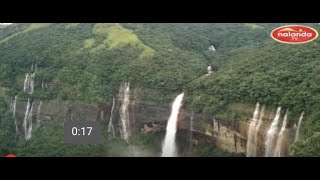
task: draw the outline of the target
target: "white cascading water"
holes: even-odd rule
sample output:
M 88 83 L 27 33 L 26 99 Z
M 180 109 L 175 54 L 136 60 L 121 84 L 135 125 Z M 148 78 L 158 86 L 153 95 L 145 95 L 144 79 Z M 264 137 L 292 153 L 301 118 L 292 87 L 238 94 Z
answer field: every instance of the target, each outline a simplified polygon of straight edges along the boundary
M 34 81 L 35 73 L 32 73 L 30 76 L 29 73 L 27 73 L 26 76 L 24 83 L 23 91 L 24 89 L 24 91 L 30 93 L 28 94 L 32 94 L 34 91 Z
M 258 147 L 259 131 L 261 126 L 263 122 L 265 107 L 266 106 L 262 106 L 260 113 L 260 114 L 258 122 L 258 126 L 257 124 L 254 137 L 254 143 L 253 143 L 255 147 L 255 151 L 253 153 L 253 157 L 256 157 L 257 155 L 258 148 L 256 147 Z
M 15 118 L 16 109 L 16 105 L 18 96 L 16 94 L 14 101 L 13 100 L 12 111 L 13 115 Z
M 32 119 L 33 113 L 34 101 L 33 101 L 30 109 L 28 115 L 27 119 L 28 125 L 26 140 L 29 140 L 31 138 L 32 134 Z
M 286 128 L 287 124 L 287 120 L 288 110 L 287 110 L 286 114 L 285 114 L 281 129 L 279 133 L 275 149 L 275 154 L 274 152 L 275 157 L 281 157 L 282 155 L 282 150 L 285 136 L 284 135 Z
M 253 114 L 253 117 L 248 129 L 248 134 L 246 150 L 246 156 L 249 157 L 253 157 L 255 150 L 255 143 L 254 145 L 255 140 L 256 128 L 258 124 L 258 122 L 260 106 L 259 101 L 256 105 L 255 110 Z
M 215 47 L 212 45 L 210 45 L 209 50 L 214 51 L 216 51 Z
M 176 139 L 177 124 L 180 107 L 181 107 L 184 94 L 184 92 L 176 97 L 172 105 L 172 109 L 171 114 L 166 127 L 166 133 L 162 148 L 162 157 L 173 157 L 177 156 L 175 139 Z
M 108 131 L 109 135 L 112 135 L 112 137 L 115 137 L 115 131 L 113 123 L 113 117 L 115 105 L 115 99 L 113 96 L 113 102 L 111 110 L 110 118 L 108 126 Z
M 16 117 L 15 113 L 16 115 L 16 106 L 17 100 L 17 96 L 16 94 L 14 101 L 12 103 L 11 107 L 11 111 L 13 115 L 15 126 L 16 136 L 18 133 L 18 126 Z
M 28 102 L 27 102 L 25 114 L 23 122 L 23 126 L 25 135 L 25 139 L 27 140 L 31 138 L 32 128 L 32 123 L 33 109 L 34 101 L 31 102 L 30 98 L 29 100 L 28 98 Z M 26 77 L 24 83 L 23 91 L 24 89 L 24 91 L 30 93 L 28 94 L 33 94 L 34 90 L 34 81 L 35 73 L 32 73 L 31 76 L 28 72 L 26 75 Z M 33 66 L 32 64 L 31 70 L 33 70 Z
M 279 118 L 280 120 L 281 107 L 278 107 L 274 120 L 273 120 L 269 129 L 267 132 L 267 134 L 265 144 L 265 157 L 270 157 L 274 156 L 274 151 L 275 143 L 277 136 L 278 130 Z
M 23 123 L 23 125 L 25 136 L 26 139 L 28 136 L 28 119 L 30 110 L 31 102 L 30 104 L 30 100 L 29 98 L 27 104 L 24 118 Z
M 299 119 L 298 125 L 295 136 L 295 141 L 299 140 L 299 137 L 300 133 L 299 135 L 300 131 L 301 125 L 304 114 L 304 113 L 303 111 Z
M 28 83 L 29 79 L 29 73 L 27 73 L 25 79 L 24 84 L 23 91 L 28 91 L 28 87 L 29 87 Z
M 24 121 L 23 122 L 23 126 L 25 134 L 25 139 L 27 140 L 31 138 L 32 130 L 32 121 L 33 111 L 34 101 L 31 103 L 29 99 L 28 100 L 27 105 L 25 113 Z
M 30 86 L 29 94 L 32 94 L 34 91 L 34 81 L 35 73 L 32 73 L 29 81 L 30 81 L 29 87 Z
M 122 102 L 120 110 L 121 127 L 122 127 L 121 131 L 123 139 L 127 141 L 128 143 L 129 137 L 129 132 L 128 128 L 130 123 L 129 118 L 129 111 L 128 107 L 130 103 L 130 83 L 125 83 L 123 89 L 123 93 Z
M 208 73 L 206 74 L 209 75 L 213 73 L 212 67 L 210 66 L 208 66 L 207 69 Z

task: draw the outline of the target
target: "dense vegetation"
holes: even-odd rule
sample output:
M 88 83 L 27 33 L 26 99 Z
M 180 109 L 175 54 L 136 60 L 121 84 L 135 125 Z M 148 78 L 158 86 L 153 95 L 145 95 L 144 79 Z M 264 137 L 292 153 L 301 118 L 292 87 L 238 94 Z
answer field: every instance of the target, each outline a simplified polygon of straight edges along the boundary
M 13 137 L 9 130 L 14 130 L 10 113 L 4 99 L 11 99 L 17 94 L 20 100 L 32 96 L 36 99 L 48 100 L 55 99 L 74 101 L 80 101 L 84 103 L 101 104 L 110 102 L 112 98 L 118 91 L 120 84 L 129 80 L 132 87 L 142 89 L 145 96 L 143 100 L 159 103 L 169 103 L 178 92 L 185 91 L 187 95 L 185 103 L 195 111 L 213 114 L 221 113 L 227 110 L 231 103 L 254 103 L 259 102 L 269 106 L 289 108 L 293 116 L 298 116 L 304 110 L 306 114 L 302 134 L 305 141 L 294 145 L 294 152 L 298 155 L 310 155 L 319 150 L 318 146 L 312 146 L 312 142 L 317 138 L 316 132 L 320 132 L 320 115 L 317 111 L 320 107 L 320 85 L 318 85 L 320 68 L 319 59 L 320 55 L 319 40 L 310 43 L 299 45 L 290 45 L 277 43 L 269 38 L 270 31 L 281 24 L 133 24 L 129 23 L 117 24 L 16 24 L 0 29 L 0 96 L 4 96 L 0 102 L 0 143 L 4 142 L 3 137 Z M 35 92 L 31 95 L 22 92 L 23 83 L 26 73 L 30 73 L 32 64 L 37 66 Z M 57 137 L 51 140 L 59 143 L 60 135 L 50 134 L 55 125 L 48 127 L 41 127 L 34 133 L 45 133 L 49 136 Z M 211 65 L 215 71 L 211 76 L 205 76 L 207 65 Z M 104 148 L 97 146 L 93 152 L 97 154 L 106 155 Z M 17 145 L 20 147 L 40 141 L 35 139 L 28 142 L 22 142 Z M 2 145 L 3 153 L 14 144 L 6 143 Z M 208 147 L 203 154 L 209 155 L 216 148 Z M 214 45 L 218 51 L 214 52 L 208 50 L 210 45 Z M 80 155 L 82 150 L 70 148 L 75 154 Z M 67 154 L 65 148 L 58 152 Z M 40 88 L 44 82 L 46 88 Z M 91 150 L 91 146 L 86 146 L 87 150 Z M 40 136 L 36 138 L 47 138 Z
M 245 155 L 244 154 L 234 153 L 230 153 L 226 151 L 220 149 L 215 146 L 214 144 L 210 143 L 208 144 L 203 145 L 200 147 L 198 147 L 199 151 L 200 151 L 199 154 L 200 157 L 245 157 Z
M 299 112 L 312 110 L 316 108 L 320 96 L 319 91 L 320 86 L 316 84 L 319 78 L 319 63 L 318 59 L 320 52 L 318 48 L 319 42 L 317 42 L 294 46 L 276 43 L 269 43 L 258 46 L 257 49 L 250 49 L 246 51 L 239 51 L 236 55 L 232 57 L 231 62 L 221 68 L 214 76 L 203 79 L 199 79 L 189 84 L 188 88 L 189 92 L 196 92 L 193 94 L 201 94 L 212 95 L 220 101 L 233 102 L 260 102 L 264 104 L 279 106 L 280 105 L 289 108 L 293 111 Z M 204 100 L 203 103 L 211 103 Z M 209 108 L 213 110 L 214 108 Z
M 15 128 L 13 122 L 12 113 L 10 113 L 10 110 L 8 106 L 3 97 L 0 96 L 0 141 L 0 156 L 3 154 L 13 153 L 12 150 L 15 146 L 16 145 Z

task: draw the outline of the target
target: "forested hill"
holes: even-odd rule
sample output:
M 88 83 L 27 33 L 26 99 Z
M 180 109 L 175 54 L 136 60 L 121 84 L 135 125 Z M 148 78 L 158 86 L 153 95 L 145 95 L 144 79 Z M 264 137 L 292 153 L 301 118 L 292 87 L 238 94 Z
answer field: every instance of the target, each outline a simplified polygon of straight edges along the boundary
M 0 29 L 0 97 L 12 98 L 16 95 L 22 99 L 28 96 L 44 100 L 58 99 L 88 103 L 101 103 L 110 102 L 113 96 L 118 93 L 119 85 L 124 82 L 129 82 L 133 88 L 137 87 L 156 92 L 155 96 L 146 98 L 152 102 L 169 104 L 177 93 L 185 91 L 188 105 L 196 111 L 214 114 L 223 111 L 233 102 L 250 103 L 260 102 L 270 106 L 280 106 L 287 107 L 294 113 L 306 112 L 306 124 L 302 130 L 307 140 L 311 136 L 313 141 L 316 137 L 312 137 L 315 132 L 320 132 L 320 114 L 318 110 L 320 102 L 320 58 L 319 39 L 307 44 L 295 45 L 281 44 L 270 39 L 270 31 L 283 24 L 247 24 L 243 23 L 199 24 L 139 24 L 125 23 L 119 24 L 65 23 L 53 24 L 14 24 Z M 23 82 L 32 65 L 37 65 L 37 73 L 35 77 L 35 90 L 32 95 L 22 92 Z M 203 78 L 207 71 L 208 64 L 214 68 L 214 74 Z M 48 85 L 47 91 L 41 91 L 41 83 Z M 215 47 L 216 51 L 208 50 L 211 45 Z M 315 24 L 308 24 L 313 27 L 319 31 Z M 300 144 L 301 148 L 297 152 L 308 145 Z
M 256 44 L 268 39 L 268 32 L 272 26 L 252 24 L 88 24 L 72 24 L 14 24 L 0 31 L 0 80 L 0 86 L 10 88 L 11 97 L 22 89 L 24 75 L 29 71 L 32 64 L 38 64 L 37 82 L 51 84 L 51 90 L 44 94 L 34 92 L 35 96 L 39 96 L 44 99 L 58 98 L 91 102 L 100 102 L 110 99 L 122 81 L 130 81 L 133 85 L 157 90 L 167 94 L 175 93 L 182 90 L 185 84 L 201 76 L 206 73 L 206 67 L 213 62 L 214 53 L 208 50 L 210 45 L 215 45 L 218 52 L 238 47 Z

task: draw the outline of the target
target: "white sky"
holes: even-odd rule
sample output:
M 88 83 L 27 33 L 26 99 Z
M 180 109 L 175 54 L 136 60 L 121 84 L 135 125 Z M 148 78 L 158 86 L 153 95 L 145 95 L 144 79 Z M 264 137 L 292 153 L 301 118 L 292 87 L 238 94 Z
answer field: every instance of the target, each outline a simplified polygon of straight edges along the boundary
M 0 23 L 0 25 L 9 25 L 13 23 L 11 23 Z

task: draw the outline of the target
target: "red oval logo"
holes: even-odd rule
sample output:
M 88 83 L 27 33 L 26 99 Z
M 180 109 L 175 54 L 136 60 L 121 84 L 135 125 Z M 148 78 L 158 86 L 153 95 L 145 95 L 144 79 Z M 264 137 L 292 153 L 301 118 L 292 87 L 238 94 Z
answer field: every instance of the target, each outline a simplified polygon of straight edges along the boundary
M 288 25 L 286 26 L 282 26 L 273 30 L 271 33 L 271 37 L 275 40 L 279 42 L 291 44 L 300 44 L 310 42 L 314 40 L 318 37 L 318 32 L 314 29 L 310 27 L 306 26 L 298 25 Z
M 15 157 L 17 156 L 13 154 L 9 154 L 5 157 L 13 158 L 11 157 Z

